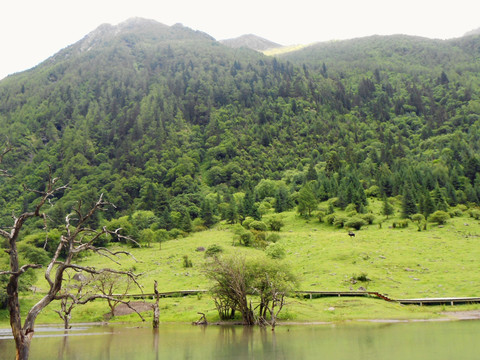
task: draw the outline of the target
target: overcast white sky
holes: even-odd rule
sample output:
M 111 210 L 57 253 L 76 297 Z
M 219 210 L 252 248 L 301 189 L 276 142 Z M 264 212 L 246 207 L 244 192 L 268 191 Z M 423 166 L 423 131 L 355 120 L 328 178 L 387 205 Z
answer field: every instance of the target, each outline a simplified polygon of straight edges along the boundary
M 291 1 L 275 0 L 129 0 L 4 0 L 0 6 L 0 79 L 9 74 L 31 68 L 63 48 L 77 41 L 103 23 L 117 24 L 131 17 L 142 17 L 156 20 L 167 25 L 180 23 L 193 29 L 204 31 L 218 40 L 252 33 L 284 45 L 299 44 L 372 35 L 405 34 L 444 39 L 462 36 L 466 32 L 480 27 L 480 1 L 476 0 L 298 0 Z

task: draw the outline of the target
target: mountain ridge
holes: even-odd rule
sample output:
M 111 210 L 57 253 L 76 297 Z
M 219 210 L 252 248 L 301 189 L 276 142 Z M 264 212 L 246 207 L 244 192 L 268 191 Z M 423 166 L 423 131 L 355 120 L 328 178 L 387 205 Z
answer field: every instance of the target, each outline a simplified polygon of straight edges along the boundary
M 478 137 L 480 125 L 479 53 L 480 37 L 449 41 L 400 36 L 384 37 L 377 36 L 313 47 L 290 57 L 269 57 L 247 48 L 232 49 L 204 34 L 179 25 L 168 27 L 149 22 L 134 21 L 121 27 L 103 26 L 84 40 L 65 49 L 37 68 L 0 81 L 0 138 L 8 138 L 17 151 L 9 155 L 8 166 L 31 188 L 41 190 L 49 163 L 54 175 L 75 186 L 78 190 L 59 199 L 58 213 L 51 215 L 60 224 L 75 195 L 85 194 L 94 199 L 98 193 L 106 193 L 122 215 L 127 216 L 138 210 L 152 211 L 162 222 L 159 228 L 188 228 L 182 221 L 201 217 L 206 201 L 217 210 L 214 215 L 225 220 L 233 206 L 233 194 L 255 192 L 253 202 L 264 203 L 264 209 L 275 207 L 276 190 L 282 189 L 287 207 L 297 203 L 302 188 L 314 192 L 314 198 L 321 200 L 335 199 L 335 206 L 343 208 L 353 203 L 357 212 L 366 211 L 366 194 L 401 198 L 408 191 L 418 209 L 429 193 L 443 199 L 450 204 L 478 204 L 480 193 L 480 143 Z M 0 191 L 6 194 L 0 214 L 6 221 L 27 202 L 20 189 L 12 188 L 4 177 L 0 181 Z M 305 188 L 310 181 L 315 181 L 312 189 Z
M 279 44 L 258 36 L 253 34 L 246 34 L 235 38 L 220 40 L 218 41 L 222 44 L 234 48 L 246 47 L 258 51 L 263 51 L 278 48 L 284 46 Z

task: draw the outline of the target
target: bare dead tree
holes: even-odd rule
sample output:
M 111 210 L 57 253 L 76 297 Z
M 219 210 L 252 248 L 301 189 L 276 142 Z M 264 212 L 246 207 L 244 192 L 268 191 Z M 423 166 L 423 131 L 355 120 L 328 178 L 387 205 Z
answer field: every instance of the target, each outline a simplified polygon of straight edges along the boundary
M 114 317 L 116 307 L 121 303 L 133 310 L 144 320 L 142 316 L 132 307 L 130 306 L 129 302 L 124 300 L 132 287 L 136 282 L 134 283 L 131 277 L 126 277 L 126 278 L 119 273 L 104 272 L 95 276 L 95 280 L 92 287 L 96 298 L 102 298 L 107 300 L 110 311 L 110 317 Z
M 158 329 L 159 325 L 159 299 L 160 295 L 157 288 L 158 284 L 156 280 L 155 279 L 154 283 L 155 304 L 153 306 L 153 327 L 154 329 Z
M 96 287 L 94 284 L 98 280 L 96 275 L 92 274 L 76 283 L 71 282 L 70 272 L 65 272 L 69 278 L 68 283 L 57 296 L 60 300 L 60 310 L 53 310 L 57 313 L 64 323 L 64 329 L 71 329 L 70 322 L 73 309 L 79 305 L 84 305 L 97 299 L 106 299 L 110 303 L 117 305 L 120 303 L 124 304 L 131 309 L 144 321 L 146 321 L 141 314 L 126 301 L 107 294 L 95 293 Z M 112 275 L 111 283 L 119 280 L 120 274 L 101 273 L 99 276 L 105 279 Z M 107 280 L 101 280 L 105 282 Z
M 31 218 L 43 218 L 46 222 L 47 216 L 42 210 L 43 206 L 57 193 L 67 189 L 67 185 L 57 186 L 58 178 L 53 178 L 51 171 L 44 191 L 25 189 L 38 194 L 39 199 L 32 211 L 25 212 L 18 216 L 12 215 L 14 224 L 6 228 L 0 228 L 0 236 L 5 238 L 10 262 L 8 270 L 0 271 L 0 275 L 9 275 L 9 280 L 7 286 L 7 303 L 12 331 L 16 346 L 16 359 L 28 359 L 31 341 L 34 334 L 35 321 L 42 310 L 54 300 L 60 300 L 67 295 L 60 293 L 64 278 L 64 274 L 67 268 L 92 274 L 98 274 L 106 272 L 121 274 L 130 277 L 136 284 L 136 277 L 134 273 L 105 268 L 100 270 L 92 267 L 78 265 L 74 263 L 75 257 L 85 251 L 92 251 L 106 256 L 118 264 L 117 256 L 121 254 L 127 254 L 123 251 L 115 252 L 105 248 L 99 248 L 94 245 L 98 239 L 111 233 L 121 236 L 118 229 L 112 232 L 104 228 L 100 230 L 93 230 L 88 227 L 88 220 L 98 211 L 111 204 L 105 201 L 102 194 L 94 205 L 86 213 L 82 212 L 79 204 L 66 218 L 66 231 L 62 236 L 54 254 L 45 271 L 45 276 L 48 286 L 48 291 L 28 312 L 23 323 L 20 315 L 19 290 L 19 277 L 29 269 L 42 268 L 41 264 L 26 264 L 20 267 L 17 245 L 20 233 L 25 222 Z M 12 149 L 8 143 L 6 147 L 0 154 L 0 161 Z M 62 251 L 66 252 L 65 259 L 59 258 Z

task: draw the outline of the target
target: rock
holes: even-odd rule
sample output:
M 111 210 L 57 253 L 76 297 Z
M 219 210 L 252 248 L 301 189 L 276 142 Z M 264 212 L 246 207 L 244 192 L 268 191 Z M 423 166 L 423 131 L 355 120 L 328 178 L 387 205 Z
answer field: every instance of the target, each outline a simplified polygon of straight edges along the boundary
M 360 287 L 356 290 L 361 291 L 367 291 L 366 288 L 365 288 L 361 286 L 362 287 Z
M 205 250 L 205 248 L 201 246 L 202 247 L 198 247 L 197 246 L 196 251 L 200 252 L 204 252 Z
M 335 311 L 335 308 L 334 307 L 330 307 L 326 310 L 331 311 Z
M 87 280 L 86 276 L 81 273 L 77 273 L 73 276 L 73 280 L 77 281 L 82 282 L 86 280 Z

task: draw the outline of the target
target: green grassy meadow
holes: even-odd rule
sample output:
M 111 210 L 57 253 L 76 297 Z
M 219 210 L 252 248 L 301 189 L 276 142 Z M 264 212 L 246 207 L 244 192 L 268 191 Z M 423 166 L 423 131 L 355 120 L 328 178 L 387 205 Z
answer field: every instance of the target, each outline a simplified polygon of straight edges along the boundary
M 347 230 L 320 223 L 316 218 L 302 219 L 294 211 L 280 214 L 285 224 L 280 233 L 280 242 L 287 252 L 284 260 L 300 279 L 299 290 L 338 291 L 357 290 L 361 287 L 384 294 L 394 299 L 434 297 L 457 297 L 480 296 L 480 272 L 477 265 L 480 254 L 480 223 L 466 214 L 452 218 L 442 227 L 428 222 L 428 230 L 418 231 L 416 224 L 410 222 L 407 228 L 400 229 L 391 227 L 395 217 L 386 218 L 377 214 L 374 223 L 355 232 L 355 237 L 348 236 Z M 233 246 L 233 234 L 231 225 L 219 224 L 213 229 L 195 233 L 186 237 L 143 248 L 131 248 L 124 245 L 120 248 L 129 250 L 138 261 L 126 256 L 121 257 L 121 269 L 143 274 L 139 279 L 145 293 L 152 293 L 154 280 L 158 281 L 160 292 L 180 290 L 208 289 L 211 285 L 202 270 L 206 261 L 204 253 L 196 249 L 216 244 L 224 249 L 223 255 L 244 254 L 249 257 L 264 256 L 262 249 Z M 353 297 L 307 299 L 292 297 L 280 315 L 282 321 L 305 322 L 340 321 L 363 319 L 414 319 L 436 318 L 441 311 L 478 309 L 480 305 L 442 306 L 404 306 L 373 298 Z M 192 296 L 165 298 L 160 300 L 160 321 L 165 322 L 192 322 L 199 318 L 198 312 L 206 312 L 208 321 L 218 321 L 218 316 L 209 293 Z M 92 322 L 103 321 L 108 309 L 106 302 L 97 300 L 84 306 L 78 307 L 73 312 L 72 322 Z M 46 288 L 40 271 L 35 285 L 39 289 L 36 294 L 29 293 L 22 296 L 22 311 L 28 309 Z M 58 308 L 60 304 L 54 302 L 39 316 L 38 323 L 50 323 L 61 322 L 54 310 Z M 107 258 L 96 255 L 91 255 L 80 260 L 80 265 L 93 265 L 99 267 L 115 267 Z M 135 314 L 112 318 L 116 322 L 140 321 Z M 8 325 L 7 311 L 0 311 L 0 324 Z M 186 254 L 194 266 L 186 269 L 183 265 L 183 258 Z M 379 204 L 371 200 L 370 207 L 374 212 L 379 209 Z M 147 322 L 152 320 L 152 313 L 148 311 L 145 315 Z M 361 275 L 369 281 L 353 281 Z M 264 219 L 275 215 L 267 214 Z

